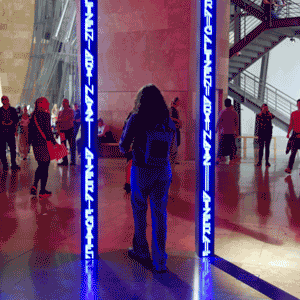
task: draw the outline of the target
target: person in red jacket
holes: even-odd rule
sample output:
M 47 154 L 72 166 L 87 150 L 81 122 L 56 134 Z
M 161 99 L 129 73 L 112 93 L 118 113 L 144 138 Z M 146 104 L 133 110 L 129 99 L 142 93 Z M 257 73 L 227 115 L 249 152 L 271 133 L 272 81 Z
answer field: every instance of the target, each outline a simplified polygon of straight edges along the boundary
M 35 109 L 30 120 L 29 129 L 29 141 L 32 145 L 35 158 L 38 164 L 38 167 L 35 173 L 34 182 L 30 192 L 33 196 L 37 195 L 37 189 L 39 181 L 41 181 L 41 188 L 39 194 L 40 197 L 47 197 L 52 195 L 51 191 L 46 190 L 46 188 L 48 177 L 48 173 L 50 162 L 50 157 L 47 145 L 47 141 L 51 141 L 53 145 L 57 144 L 54 138 L 51 128 L 50 122 L 49 103 L 47 99 L 43 97 L 36 99 L 35 105 Z M 44 139 L 43 134 L 45 137 Z
M 290 135 L 291 130 L 293 130 L 293 133 L 291 138 L 292 140 L 291 155 L 289 161 L 288 166 L 285 170 L 286 173 L 290 174 L 293 168 L 294 163 L 295 159 L 298 149 L 300 149 L 300 99 L 297 100 L 297 104 L 298 110 L 291 113 L 290 124 L 288 129 L 287 138 L 289 138 L 289 133 Z

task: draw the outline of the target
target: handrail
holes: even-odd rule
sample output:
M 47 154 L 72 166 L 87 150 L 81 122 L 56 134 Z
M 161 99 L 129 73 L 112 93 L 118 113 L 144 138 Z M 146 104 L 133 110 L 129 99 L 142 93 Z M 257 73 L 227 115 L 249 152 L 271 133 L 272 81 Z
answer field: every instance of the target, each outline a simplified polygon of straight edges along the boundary
M 252 96 L 253 98 L 258 99 L 259 103 L 264 103 L 268 104 L 268 105 L 271 110 L 277 111 L 281 114 L 289 118 L 291 113 L 297 109 L 296 102 L 293 98 L 277 89 L 277 88 L 267 83 L 260 80 L 260 78 L 246 71 L 244 71 L 239 74 L 232 80 L 230 82 L 231 85 L 235 85 L 234 80 L 239 79 L 240 85 L 236 87 L 240 89 L 245 92 L 244 93 Z M 264 91 L 264 96 L 262 100 L 259 94 L 260 88 Z
M 243 140 L 243 159 L 246 159 L 247 155 L 247 139 L 249 138 L 254 139 L 258 139 L 258 137 L 256 136 L 239 136 L 238 138 L 244 139 Z M 277 145 L 277 139 L 276 137 L 272 137 L 272 138 L 274 141 L 274 158 L 276 162 Z
M 241 40 L 253 30 L 260 24 L 262 23 L 262 21 L 253 16 L 246 12 L 247 11 L 242 10 L 239 14 L 238 13 L 230 23 L 229 30 L 229 47 L 233 46 L 235 43 L 235 30 L 234 32 L 235 26 L 235 22 L 238 22 L 240 26 L 240 35 L 239 40 Z
M 231 20 L 229 28 L 229 46 L 230 48 L 237 42 L 241 40 L 259 25 L 263 22 L 254 16 L 246 12 L 245 10 L 241 9 L 241 12 L 238 14 Z M 287 18 L 300 17 L 300 4 L 294 2 L 290 0 L 286 0 L 286 6 L 282 6 L 278 16 L 280 19 Z M 234 35 L 235 22 L 238 22 L 240 26 L 240 37 L 236 42 Z M 250 0 L 252 1 L 247 1 L 260 6 L 263 0 Z M 275 7 L 275 13 L 279 11 L 279 7 Z M 237 19 L 241 20 L 239 23 Z

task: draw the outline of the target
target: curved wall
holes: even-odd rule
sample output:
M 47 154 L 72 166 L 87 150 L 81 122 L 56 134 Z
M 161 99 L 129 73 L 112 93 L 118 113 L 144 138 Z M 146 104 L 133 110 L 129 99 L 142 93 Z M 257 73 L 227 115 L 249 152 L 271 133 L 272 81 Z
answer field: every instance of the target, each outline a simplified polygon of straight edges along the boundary
M 2 0 L 0 3 L 0 66 L 0 80 L 2 88 L 2 95 L 6 95 L 9 97 L 11 105 L 15 106 L 21 101 L 20 97 L 22 92 L 28 64 L 33 32 L 34 14 L 34 0 L 13 0 L 15 1 Z

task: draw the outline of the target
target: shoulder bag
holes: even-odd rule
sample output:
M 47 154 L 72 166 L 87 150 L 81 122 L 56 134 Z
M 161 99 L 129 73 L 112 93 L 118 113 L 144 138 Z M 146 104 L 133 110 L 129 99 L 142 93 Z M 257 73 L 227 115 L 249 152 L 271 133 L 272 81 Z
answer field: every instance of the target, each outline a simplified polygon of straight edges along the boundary
M 45 135 L 42 131 L 38 124 L 36 117 L 37 116 L 34 116 L 35 122 L 38 129 L 42 136 L 46 141 L 48 150 L 50 156 L 50 160 L 52 160 L 56 159 L 57 161 L 68 155 L 68 152 L 64 144 L 57 144 L 57 145 L 55 148 L 51 141 L 49 141 L 47 140 Z

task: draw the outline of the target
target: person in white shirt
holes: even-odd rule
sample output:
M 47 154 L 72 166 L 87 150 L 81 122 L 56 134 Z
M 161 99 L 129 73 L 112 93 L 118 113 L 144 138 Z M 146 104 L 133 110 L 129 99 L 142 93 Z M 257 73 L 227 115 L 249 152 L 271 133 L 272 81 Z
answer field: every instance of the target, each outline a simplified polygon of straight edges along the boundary
M 30 116 L 29 116 L 27 111 L 27 107 L 25 106 L 23 109 L 23 113 L 21 117 L 19 125 L 20 125 L 19 145 L 19 152 L 23 159 L 24 160 L 26 160 L 29 152 L 29 146 L 30 148 L 28 136 L 29 131 L 28 130 L 28 126 L 30 122 Z

